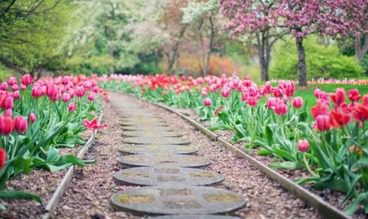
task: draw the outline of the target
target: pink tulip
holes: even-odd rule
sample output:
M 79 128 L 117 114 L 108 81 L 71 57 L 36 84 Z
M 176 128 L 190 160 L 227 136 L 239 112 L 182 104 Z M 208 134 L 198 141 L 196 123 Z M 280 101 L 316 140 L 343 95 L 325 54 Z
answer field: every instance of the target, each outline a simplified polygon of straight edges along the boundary
M 92 102 L 96 97 L 96 94 L 92 92 L 90 92 L 88 96 L 88 100 Z
M 31 112 L 29 115 L 29 119 L 28 117 L 30 123 L 32 123 L 36 122 L 37 118 L 35 114 L 36 113 Z
M 300 97 L 295 97 L 292 102 L 293 107 L 297 109 L 300 109 L 303 105 L 303 99 Z
M 5 98 L 3 103 L 4 109 L 12 109 L 14 105 L 13 97 L 11 95 L 7 95 Z
M 63 93 L 62 98 L 61 98 L 63 102 L 67 102 L 70 101 L 71 97 L 72 96 L 68 93 Z
M 328 115 L 319 115 L 318 117 L 317 115 L 316 122 L 316 128 L 320 131 L 328 131 L 330 128 L 330 119 Z
M 13 112 L 12 109 L 6 109 L 4 113 L 4 116 L 12 117 L 13 116 Z
M 14 126 L 14 130 L 18 131 L 17 132 L 22 134 L 26 132 L 28 128 L 28 123 L 26 119 L 21 116 L 16 116 L 13 121 Z
M 0 134 L 4 135 L 8 135 L 12 133 L 13 129 L 13 121 L 11 117 L 5 116 L 0 116 Z
M 74 112 L 76 109 L 76 104 L 74 103 L 70 103 L 68 107 L 68 109 L 70 112 Z
M 20 92 L 18 90 L 13 93 L 13 98 L 15 99 L 19 99 L 20 97 Z
M 297 146 L 299 151 L 302 152 L 306 152 L 308 151 L 310 146 L 308 141 L 304 139 L 303 140 L 299 140 Z
M 281 116 L 286 114 L 288 110 L 288 108 L 286 104 L 281 101 L 279 101 L 276 105 L 274 109 L 275 114 L 279 115 Z
M 8 89 L 8 85 L 7 82 L 2 82 L 0 85 L 0 89 L 6 91 Z
M 32 82 L 32 76 L 29 74 L 27 74 L 23 76 L 21 80 L 22 85 L 27 86 L 31 84 Z
M 203 102 L 204 102 L 204 105 L 208 107 L 212 105 L 212 100 L 209 98 L 205 98 Z

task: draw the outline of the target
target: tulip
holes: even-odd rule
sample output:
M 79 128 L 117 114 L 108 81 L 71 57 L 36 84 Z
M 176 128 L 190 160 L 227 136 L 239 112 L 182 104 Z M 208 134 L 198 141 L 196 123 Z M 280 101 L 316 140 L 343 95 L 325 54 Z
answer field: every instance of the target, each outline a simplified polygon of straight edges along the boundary
M 293 107 L 297 109 L 300 109 L 303 105 L 303 99 L 300 97 L 295 97 L 292 102 Z
M 29 118 L 28 119 L 30 123 L 32 123 L 36 122 L 37 118 L 35 114 L 36 113 L 31 112 L 29 115 Z
M 16 116 L 13 121 L 14 126 L 14 130 L 18 131 L 17 132 L 22 134 L 26 132 L 28 128 L 28 123 L 26 119 L 21 116 Z
M 72 96 L 68 93 L 63 93 L 62 98 L 61 98 L 64 103 L 65 101 L 65 103 L 69 101 L 70 101 L 71 97 Z
M 14 92 L 15 91 L 19 90 L 19 86 L 16 84 L 15 84 L 11 86 L 11 88 Z
M 56 85 L 49 83 L 48 85 L 47 83 L 46 90 L 46 95 L 47 95 L 49 99 L 53 100 L 55 97 L 56 95 L 57 97 L 58 91 Z
M 271 97 L 267 99 L 267 108 L 272 109 L 274 109 L 275 105 L 276 107 L 277 99 L 273 97 Z
M 76 109 L 76 104 L 75 103 L 71 103 L 68 105 L 68 109 L 70 112 L 74 112 Z
M 13 116 L 13 112 L 12 109 L 6 109 L 4 113 L 4 116 L 12 117 Z
M 316 128 L 320 131 L 328 131 L 330 128 L 330 117 L 327 115 L 319 115 L 318 117 L 317 115 L 316 122 Z
M 317 103 L 317 105 L 315 105 L 315 106 L 311 108 L 311 113 L 314 119 L 315 119 L 320 115 L 327 115 L 329 112 L 329 106 L 327 104 L 323 103 Z
M 0 134 L 4 135 L 8 135 L 12 133 L 13 129 L 13 121 L 11 117 L 7 116 L 0 116 Z
M 351 102 L 355 102 L 360 101 L 358 100 L 362 97 L 361 96 L 359 92 L 359 90 L 355 89 L 350 89 L 348 93 L 349 99 Z
M 205 98 L 203 102 L 204 102 L 204 105 L 208 107 L 212 105 L 212 100 L 209 98 Z
M 4 148 L 0 148 L 0 169 L 5 165 L 7 158 L 7 154 Z
M 88 96 L 88 100 L 92 102 L 95 98 L 96 96 L 96 94 L 92 92 L 90 92 L 90 94 Z
M 224 87 L 221 91 L 221 95 L 226 98 L 227 97 L 230 95 L 230 90 L 231 92 L 230 88 L 226 87 Z
M 276 105 L 274 109 L 275 114 L 279 115 L 281 116 L 286 114 L 288 110 L 288 108 L 286 104 L 285 104 L 281 101 L 279 101 Z
M 297 146 L 299 151 L 302 152 L 306 152 L 308 151 L 310 146 L 308 141 L 304 139 L 303 140 L 299 140 Z
M 350 118 L 351 119 L 349 115 L 343 112 L 337 111 L 338 110 L 333 110 L 330 114 L 330 125 L 335 128 L 340 128 L 346 125 L 350 122 Z
M 74 92 L 76 96 L 81 97 L 83 97 L 85 95 L 85 91 L 83 87 L 79 86 L 75 89 L 75 91 Z
M 20 92 L 18 90 L 13 93 L 13 98 L 15 99 L 19 99 L 20 97 Z
M 7 95 L 4 100 L 3 105 L 4 109 L 12 109 L 14 105 L 13 97 L 11 95 Z
M 0 89 L 6 91 L 8 89 L 8 85 L 7 82 L 2 82 L 0 85 Z
M 28 86 L 29 85 L 32 83 L 32 76 L 29 74 L 27 74 L 23 76 L 21 80 L 22 85 Z
M 353 109 L 353 114 L 354 118 L 358 121 L 363 122 L 368 120 L 368 105 L 364 105 L 358 104 L 359 105 L 355 105 Z
M 335 103 L 335 107 L 337 107 L 341 105 L 341 104 L 345 102 L 345 98 L 346 94 L 345 90 L 342 88 L 337 88 L 335 94 L 332 94 L 331 97 L 332 101 Z
M 9 86 L 11 86 L 17 83 L 17 81 L 15 77 L 13 76 L 9 78 L 7 82 Z

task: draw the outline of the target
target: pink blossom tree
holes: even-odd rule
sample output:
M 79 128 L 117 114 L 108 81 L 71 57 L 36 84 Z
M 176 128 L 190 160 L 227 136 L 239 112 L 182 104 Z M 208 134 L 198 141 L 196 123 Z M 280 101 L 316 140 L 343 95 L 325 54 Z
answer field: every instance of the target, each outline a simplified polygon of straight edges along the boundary
M 276 28 L 276 24 L 277 18 L 276 14 L 278 7 L 278 1 L 258 0 L 220 0 L 220 11 L 229 21 L 226 26 L 233 36 L 241 37 L 248 36 L 255 39 L 258 52 L 258 57 L 261 68 L 261 79 L 265 81 L 269 80 L 269 66 L 271 59 L 271 49 L 275 42 L 285 33 Z

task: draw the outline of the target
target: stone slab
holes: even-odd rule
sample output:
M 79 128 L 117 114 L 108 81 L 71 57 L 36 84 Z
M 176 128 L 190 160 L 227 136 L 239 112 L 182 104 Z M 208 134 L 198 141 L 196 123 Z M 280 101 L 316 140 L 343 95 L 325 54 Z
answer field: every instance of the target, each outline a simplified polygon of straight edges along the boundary
M 128 137 L 141 137 L 139 136 L 148 137 L 154 136 L 163 137 L 183 137 L 183 134 L 182 134 L 175 132 L 160 132 L 153 130 L 148 130 L 144 131 L 123 131 L 125 132 L 121 135 Z
M 119 147 L 119 152 L 123 153 L 124 154 L 193 154 L 197 152 L 198 148 L 193 147 L 185 145 L 186 146 L 180 145 L 124 145 Z
M 141 144 L 145 145 L 146 144 L 165 145 L 188 145 L 192 143 L 188 140 L 183 138 L 173 137 L 167 137 L 163 138 L 159 136 L 153 136 L 149 137 L 143 136 L 139 136 L 141 137 L 129 137 L 123 138 L 123 140 L 122 141 L 127 144 Z
M 149 214 L 182 214 L 186 215 L 207 214 L 214 214 L 231 212 L 242 208 L 246 202 L 242 197 L 230 191 L 223 189 L 199 186 L 148 186 L 117 193 L 112 196 L 111 201 L 113 207 L 119 210 L 129 211 L 134 213 Z
M 140 154 L 136 155 L 132 155 L 122 156 L 118 158 L 118 163 L 123 166 L 161 166 L 182 167 L 201 167 L 206 166 L 210 164 L 209 160 L 202 157 L 195 156 L 189 155 L 155 155 Z
M 135 167 L 137 168 L 132 168 L 121 170 L 114 175 L 115 180 L 120 183 L 139 185 L 151 186 L 156 185 L 186 185 L 201 186 L 212 185 L 223 181 L 225 177 L 215 172 L 201 169 L 187 168 L 165 167 Z
M 215 215 L 166 215 L 168 216 L 163 216 L 149 217 L 146 219 L 241 219 L 238 217 L 229 216 Z
M 127 131 L 146 131 L 146 130 L 150 131 L 165 132 L 174 132 L 174 130 L 168 127 L 162 127 L 155 125 L 145 125 L 147 126 L 141 125 L 137 125 L 133 126 L 121 126 L 122 130 Z

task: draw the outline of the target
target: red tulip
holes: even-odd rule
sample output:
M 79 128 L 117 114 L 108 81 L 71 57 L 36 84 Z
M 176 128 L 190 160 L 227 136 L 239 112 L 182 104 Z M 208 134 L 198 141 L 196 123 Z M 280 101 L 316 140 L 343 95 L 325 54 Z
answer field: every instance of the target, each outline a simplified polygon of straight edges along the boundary
M 321 103 L 317 103 L 317 105 L 315 105 L 315 106 L 311 108 L 311 113 L 314 119 L 315 119 L 320 115 L 328 115 L 329 113 L 329 106 L 327 104 Z
M 317 115 L 316 122 L 316 128 L 320 131 L 328 131 L 330 128 L 330 117 L 326 115 L 319 115 L 318 117 Z
M 363 122 L 368 120 L 368 105 L 364 105 L 358 104 L 359 105 L 355 105 L 353 109 L 353 114 L 354 118 L 358 121 Z
M 22 85 L 28 86 L 29 85 L 32 83 L 32 76 L 29 74 L 27 74 L 23 76 L 21 80 Z
M 26 119 L 21 116 L 16 116 L 13 121 L 14 126 L 14 130 L 15 130 L 19 133 L 25 133 L 27 131 L 28 127 L 28 123 Z
M 29 115 L 29 119 L 28 117 L 30 123 L 32 123 L 36 122 L 37 118 L 35 114 L 36 113 L 31 112 Z
M 367 94 L 363 96 L 363 102 L 362 100 L 363 104 L 363 105 L 368 106 L 368 94 Z
M 0 148 L 0 169 L 5 165 L 7 158 L 7 154 L 4 148 Z
M 11 117 L 5 116 L 0 116 L 0 134 L 4 135 L 8 135 L 12 133 L 13 129 L 13 121 Z
M 360 101 L 358 100 L 362 97 L 361 96 L 359 92 L 359 90 L 355 89 L 351 89 L 350 91 L 349 89 L 348 95 L 351 102 L 355 102 Z
M 337 107 L 341 105 L 341 104 L 345 102 L 345 98 L 346 94 L 345 90 L 342 88 L 337 88 L 335 94 L 332 94 L 331 97 L 332 101 L 334 102 Z
M 304 140 L 299 140 L 297 146 L 299 151 L 302 152 L 306 152 L 308 151 L 310 146 L 309 147 L 309 142 L 307 140 L 303 139 Z
M 208 107 L 212 105 L 212 100 L 209 98 L 205 98 L 203 102 L 204 102 L 204 105 Z
M 349 115 L 339 111 L 335 110 L 333 110 L 330 114 L 330 125 L 335 128 L 340 128 L 346 125 L 350 122 L 351 117 Z
M 300 109 L 303 105 L 303 99 L 300 97 L 295 97 L 292 102 L 293 107 L 297 109 Z

